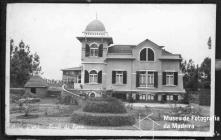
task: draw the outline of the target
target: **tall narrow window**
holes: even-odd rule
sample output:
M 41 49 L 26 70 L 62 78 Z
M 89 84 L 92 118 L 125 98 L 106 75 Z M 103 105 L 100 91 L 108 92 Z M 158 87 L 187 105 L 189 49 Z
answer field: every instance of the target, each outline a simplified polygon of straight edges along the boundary
M 112 83 L 115 84 L 127 84 L 127 71 L 112 71 Z
M 98 76 L 96 71 L 94 70 L 92 70 L 89 75 L 89 79 L 90 83 L 97 83 L 98 79 Z
M 140 61 L 146 61 L 146 49 L 145 47 L 142 51 L 141 49 L 140 56 Z
M 116 84 L 123 84 L 123 72 L 121 71 L 117 71 L 116 74 Z
M 88 44 L 86 44 L 85 49 L 85 55 L 87 58 L 90 54 L 90 48 Z
M 174 85 L 174 73 L 172 72 L 167 72 L 166 75 L 166 85 Z
M 154 53 L 152 49 L 148 48 L 148 61 L 154 61 Z
M 90 56 L 98 56 L 98 48 L 96 44 L 92 44 L 90 47 Z

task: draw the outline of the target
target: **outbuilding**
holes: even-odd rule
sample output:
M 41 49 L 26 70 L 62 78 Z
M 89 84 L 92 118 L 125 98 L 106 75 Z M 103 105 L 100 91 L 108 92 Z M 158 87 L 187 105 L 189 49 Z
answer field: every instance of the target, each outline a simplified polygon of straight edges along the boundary
M 25 92 L 30 92 L 37 95 L 37 96 L 41 97 L 45 97 L 47 95 L 48 89 L 48 85 L 39 75 L 35 75 L 31 77 L 27 82 L 24 87 L 25 87 Z

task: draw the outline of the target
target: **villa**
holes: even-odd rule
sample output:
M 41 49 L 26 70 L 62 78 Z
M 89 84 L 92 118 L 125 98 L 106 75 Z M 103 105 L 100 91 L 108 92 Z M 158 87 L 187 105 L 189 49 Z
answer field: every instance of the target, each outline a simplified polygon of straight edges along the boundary
M 108 34 L 102 22 L 96 19 L 87 25 L 83 35 L 76 38 L 82 43 L 81 56 L 81 66 L 67 69 L 62 69 L 63 73 L 62 80 L 67 82 L 73 85 L 72 88 L 84 91 L 90 96 L 99 96 L 105 92 L 103 91 L 112 91 L 112 96 L 126 100 L 128 100 L 130 97 L 136 101 L 153 102 L 182 101 L 186 92 L 183 87 L 183 74 L 180 68 L 181 56 L 178 54 L 173 54 L 165 50 L 163 46 L 160 46 L 147 39 L 136 45 L 118 45 L 113 43 L 113 39 Z

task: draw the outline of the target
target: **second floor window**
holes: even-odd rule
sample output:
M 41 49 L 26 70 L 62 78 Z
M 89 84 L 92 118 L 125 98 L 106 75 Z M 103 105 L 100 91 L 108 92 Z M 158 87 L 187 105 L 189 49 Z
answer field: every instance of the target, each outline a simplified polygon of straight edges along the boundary
M 103 55 L 103 44 L 100 44 L 98 47 L 98 45 L 94 43 L 95 44 L 88 45 L 90 44 L 86 44 L 85 47 L 85 57 L 94 56 L 98 57 L 102 57 Z
M 92 44 L 90 48 L 90 56 L 98 56 L 98 48 L 96 44 Z

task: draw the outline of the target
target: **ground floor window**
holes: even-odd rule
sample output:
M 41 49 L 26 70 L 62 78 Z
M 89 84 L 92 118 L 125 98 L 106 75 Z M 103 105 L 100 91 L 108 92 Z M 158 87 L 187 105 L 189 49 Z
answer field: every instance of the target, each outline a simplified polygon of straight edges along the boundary
M 167 95 L 167 101 L 173 101 L 173 95 Z
M 31 88 L 31 92 L 34 93 L 36 93 L 36 88 Z
M 90 83 L 97 83 L 98 77 L 97 72 L 94 70 L 92 70 L 89 75 L 89 79 Z
M 147 96 L 147 100 L 154 100 L 154 95 L 152 95 L 148 94 Z

